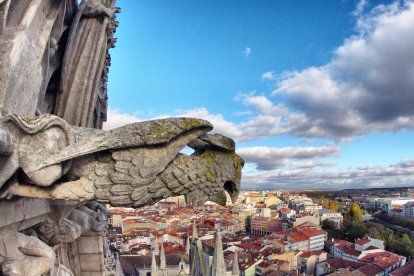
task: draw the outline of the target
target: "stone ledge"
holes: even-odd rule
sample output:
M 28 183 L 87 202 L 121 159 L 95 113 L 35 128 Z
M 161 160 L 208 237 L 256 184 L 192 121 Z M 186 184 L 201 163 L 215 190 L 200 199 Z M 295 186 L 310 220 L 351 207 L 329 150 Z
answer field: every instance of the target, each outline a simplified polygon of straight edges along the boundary
M 48 200 L 32 198 L 21 198 L 16 200 L 0 200 L 0 228 L 2 227 L 14 225 L 17 226 L 17 229 L 21 230 L 40 222 L 39 219 L 43 219 L 46 215 L 50 213 L 51 211 L 50 205 Z

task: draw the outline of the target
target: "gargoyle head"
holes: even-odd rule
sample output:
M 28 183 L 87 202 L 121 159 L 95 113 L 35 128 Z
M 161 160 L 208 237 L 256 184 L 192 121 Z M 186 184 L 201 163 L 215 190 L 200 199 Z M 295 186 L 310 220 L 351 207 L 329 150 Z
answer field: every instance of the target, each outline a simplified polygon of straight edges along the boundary
M 230 195 L 231 201 L 235 203 L 240 193 L 241 171 L 244 165 L 244 161 L 235 151 L 235 144 L 233 140 L 220 134 L 207 134 L 193 141 L 187 145 L 196 150 L 193 155 L 198 156 L 205 160 L 206 165 L 204 171 L 207 179 L 206 183 L 201 183 L 209 188 L 199 187 L 205 191 L 209 191 L 208 196 L 208 200 L 212 201 L 218 204 L 225 206 L 227 199 L 226 192 Z M 200 199 L 192 199 L 199 203 Z

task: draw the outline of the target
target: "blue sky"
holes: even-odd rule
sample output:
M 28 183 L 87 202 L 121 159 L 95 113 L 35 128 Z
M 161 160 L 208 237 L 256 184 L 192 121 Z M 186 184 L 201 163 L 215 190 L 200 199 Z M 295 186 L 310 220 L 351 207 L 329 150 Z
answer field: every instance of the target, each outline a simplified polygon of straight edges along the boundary
M 105 129 L 136 121 L 173 116 L 188 116 L 206 119 L 215 125 L 215 131 L 237 140 L 238 152 L 246 161 L 242 182 L 243 188 L 334 188 L 404 186 L 414 185 L 414 47 L 414 3 L 410 1 L 354 1 L 350 0 L 278 1 L 167 1 L 147 0 L 135 1 L 117 0 L 122 12 L 117 17 L 120 22 L 116 35 L 118 41 L 115 48 L 111 50 L 112 61 L 109 80 L 109 114 Z

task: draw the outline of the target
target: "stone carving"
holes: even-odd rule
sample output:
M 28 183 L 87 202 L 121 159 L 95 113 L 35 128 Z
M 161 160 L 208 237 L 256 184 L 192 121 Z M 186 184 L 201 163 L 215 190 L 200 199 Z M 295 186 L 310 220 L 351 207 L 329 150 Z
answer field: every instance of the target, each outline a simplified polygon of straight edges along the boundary
M 45 221 L 35 228 L 36 232 L 41 240 L 47 244 L 54 246 L 63 243 L 68 243 L 72 242 L 80 237 L 80 235 L 89 232 L 100 232 L 104 230 L 107 225 L 108 219 L 106 208 L 102 205 L 96 202 L 85 202 L 74 208 L 65 215 L 58 216 L 56 214 L 52 215 Z M 57 217 L 58 221 L 52 218 Z
M 53 110 L 60 77 L 60 68 L 72 19 L 78 9 L 77 0 L 59 0 L 55 1 L 45 0 L 30 1 L 0 0 L 0 43 L 1 47 L 0 62 L 0 107 L 9 113 L 16 112 L 23 115 L 30 116 L 41 113 L 52 112 Z
M 37 228 L 37 232 L 40 239 L 47 244 L 52 246 L 57 245 L 61 243 L 66 243 L 71 242 L 77 239 L 81 234 L 81 226 L 78 224 L 66 218 L 62 218 L 57 222 L 49 218 L 44 222 Z
M 9 138 L 3 139 L 8 148 L 14 148 L 10 155 L 1 157 L 3 161 L 0 166 L 0 186 L 3 186 L 3 197 L 20 196 L 84 201 L 95 200 L 115 206 L 124 206 L 141 207 L 171 196 L 184 195 L 188 204 L 200 204 L 208 200 L 224 205 L 226 201 L 225 191 L 229 192 L 234 202 L 238 195 L 243 161 L 235 152 L 234 143 L 231 139 L 217 134 L 213 135 L 205 134 L 213 128 L 207 121 L 188 118 L 174 118 L 135 123 L 108 131 L 94 129 L 71 127 L 64 120 L 52 115 L 44 115 L 31 119 L 25 118 L 15 115 L 9 115 L 0 119 L 0 128 Z M 192 155 L 184 155 L 179 152 L 187 145 L 196 150 Z M 7 152 L 6 147 L 0 151 Z
M 94 232 L 100 232 L 104 230 L 107 225 L 108 221 L 108 216 L 107 212 L 106 207 L 101 204 L 97 202 L 91 201 L 84 204 L 75 209 L 69 214 L 68 219 L 80 226 L 81 233 Z
M 112 37 L 116 24 L 110 23 L 115 13 L 119 12 L 120 8 L 113 8 L 114 0 L 86 0 L 81 3 L 77 14 L 73 20 L 63 60 L 61 81 L 59 91 L 56 102 L 55 114 L 65 119 L 69 124 L 77 126 L 90 127 L 94 127 L 95 112 L 97 101 L 103 99 L 98 99 L 102 78 L 105 74 L 104 69 L 107 65 L 105 62 L 107 54 L 108 38 L 110 44 L 115 41 Z M 108 37 L 108 23 L 110 28 Z
M 52 270 L 54 265 L 55 255 L 53 249 L 35 237 L 25 235 L 14 230 L 8 229 L 0 229 L 0 261 L 1 269 L 0 274 L 5 275 L 16 275 L 37 276 Z

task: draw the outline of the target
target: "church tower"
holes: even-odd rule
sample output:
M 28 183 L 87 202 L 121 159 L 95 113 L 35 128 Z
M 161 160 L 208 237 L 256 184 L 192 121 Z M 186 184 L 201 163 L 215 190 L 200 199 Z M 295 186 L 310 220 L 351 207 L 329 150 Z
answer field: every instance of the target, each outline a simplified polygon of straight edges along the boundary
M 161 244 L 160 261 L 160 271 L 162 271 L 162 275 L 164 276 L 168 276 L 168 273 L 166 265 L 166 260 L 165 251 L 163 243 Z
M 216 233 L 215 244 L 212 268 L 211 270 L 212 272 L 212 276 L 217 275 L 226 275 L 226 270 L 227 272 L 226 265 L 224 259 L 223 247 L 222 242 L 220 231 L 219 228 Z
M 151 275 L 155 275 L 158 276 L 158 269 L 155 256 L 155 252 L 153 249 L 152 254 L 151 270 Z
M 235 252 L 234 257 L 232 264 L 232 276 L 239 276 L 240 272 L 239 268 L 237 252 Z

